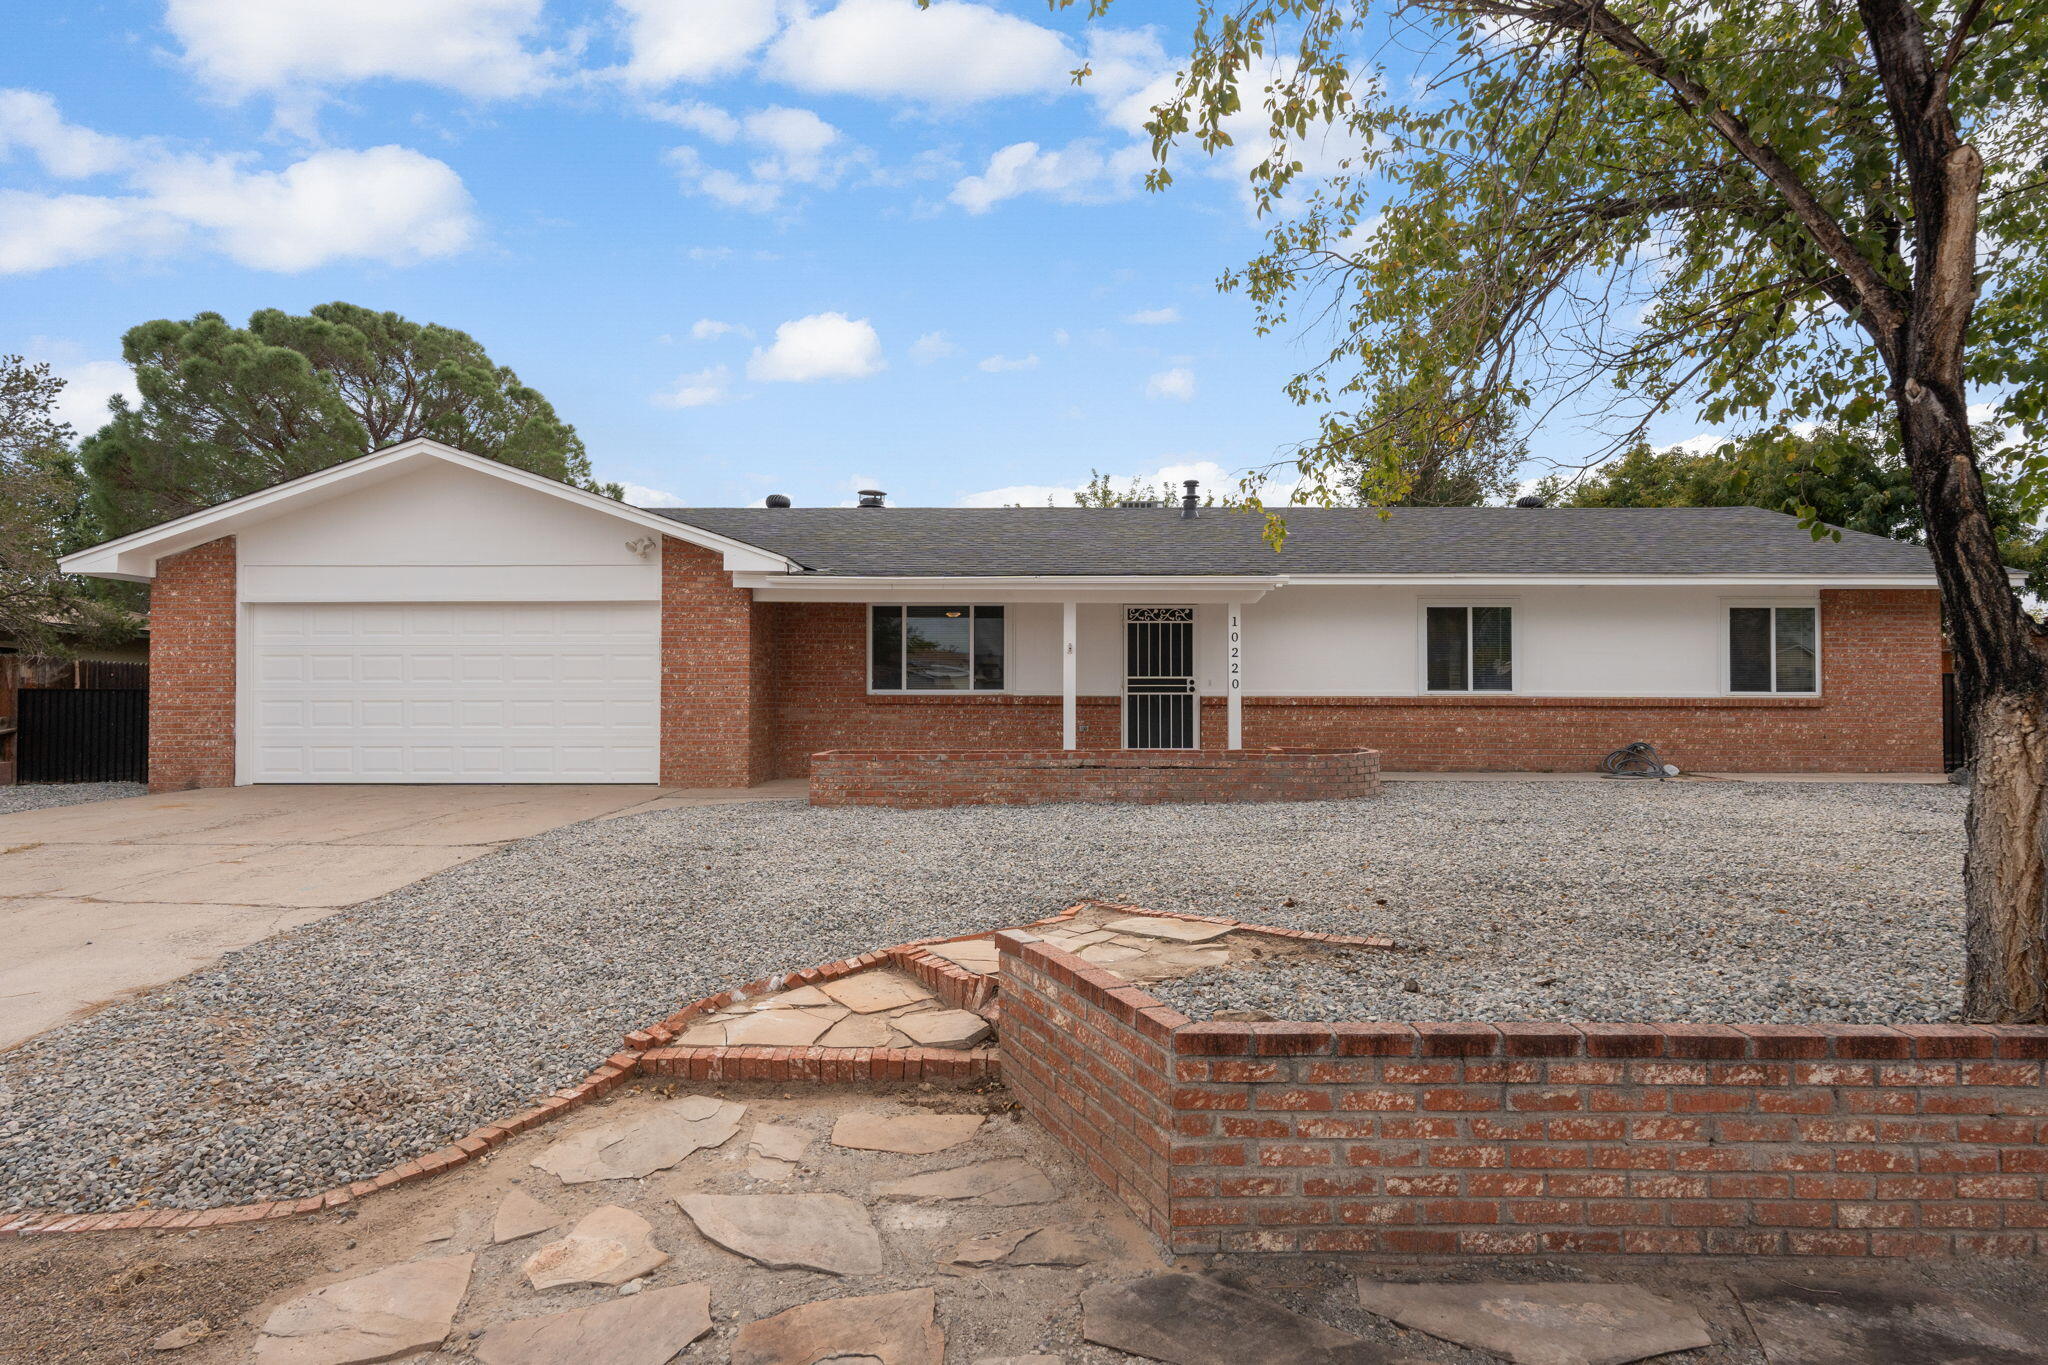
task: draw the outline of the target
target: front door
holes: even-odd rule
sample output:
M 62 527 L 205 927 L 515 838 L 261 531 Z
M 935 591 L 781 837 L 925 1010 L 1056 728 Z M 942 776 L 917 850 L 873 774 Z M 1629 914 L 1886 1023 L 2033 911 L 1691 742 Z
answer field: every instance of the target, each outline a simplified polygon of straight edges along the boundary
M 1124 747 L 1135 749 L 1191 749 L 1197 747 L 1198 706 L 1194 670 L 1194 609 L 1190 607 L 1127 607 L 1126 612 L 1126 680 L 1124 694 Z

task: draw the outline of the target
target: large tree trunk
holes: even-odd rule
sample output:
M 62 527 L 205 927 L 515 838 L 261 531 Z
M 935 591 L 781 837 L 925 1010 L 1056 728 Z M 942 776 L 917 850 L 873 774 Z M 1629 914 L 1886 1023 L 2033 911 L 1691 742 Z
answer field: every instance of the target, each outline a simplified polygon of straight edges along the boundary
M 1972 747 L 1973 778 L 1965 871 L 1966 939 L 1965 1016 L 1977 1022 L 2048 1023 L 2048 749 L 2048 673 L 2035 646 L 2037 636 L 2007 579 L 1987 509 L 1967 421 L 1960 357 L 1915 336 L 1901 349 L 1918 374 L 1893 387 L 1902 435 L 1944 596 L 1944 613 Z

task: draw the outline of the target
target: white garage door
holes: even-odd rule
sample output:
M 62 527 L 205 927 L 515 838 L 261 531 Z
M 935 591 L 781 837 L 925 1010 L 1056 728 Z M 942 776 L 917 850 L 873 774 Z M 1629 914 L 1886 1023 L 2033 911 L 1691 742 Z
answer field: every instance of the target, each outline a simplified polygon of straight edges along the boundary
M 252 607 L 250 778 L 257 782 L 654 782 L 658 773 L 659 608 L 657 604 L 268 604 Z

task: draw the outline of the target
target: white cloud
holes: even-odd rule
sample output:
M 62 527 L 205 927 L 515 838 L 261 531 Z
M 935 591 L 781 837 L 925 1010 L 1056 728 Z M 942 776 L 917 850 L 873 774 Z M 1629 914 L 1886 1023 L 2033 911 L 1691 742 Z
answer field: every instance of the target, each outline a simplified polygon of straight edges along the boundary
M 1148 376 L 1145 387 L 1145 396 L 1155 399 L 1169 399 L 1182 402 L 1190 401 L 1196 394 L 1196 379 L 1191 369 L 1184 367 L 1174 367 Z
M 927 364 L 957 354 L 958 348 L 943 330 L 925 333 L 919 336 L 909 349 L 912 359 L 921 364 Z
M 622 481 L 624 500 L 629 505 L 637 507 L 672 507 L 684 505 L 681 497 L 673 493 L 628 481 Z
M 777 0 L 616 0 L 626 19 L 626 40 L 632 56 L 618 74 L 630 83 L 645 88 L 687 81 L 700 81 L 738 71 L 756 49 L 773 37 L 778 29 Z
M 449 255 L 468 247 L 477 233 L 472 200 L 457 174 L 446 164 L 409 149 L 389 145 L 368 150 L 320 150 L 276 172 L 249 169 L 247 156 L 183 157 L 138 166 L 127 178 L 132 193 L 120 195 L 48 195 L 0 190 L 0 273 L 23 273 L 99 259 L 162 255 L 193 248 L 215 251 L 248 268 L 292 273 L 351 258 L 400 265 Z
M 773 105 L 733 121 L 734 134 L 757 151 L 743 173 L 709 165 L 695 147 L 682 146 L 671 149 L 666 157 L 688 191 L 701 194 L 729 207 L 764 213 L 779 206 L 788 186 L 827 186 L 837 182 L 846 166 L 864 158 L 865 153 L 848 142 L 838 129 L 809 110 Z
M 320 0 L 169 0 L 163 22 L 180 46 L 184 62 L 215 91 L 234 98 L 267 93 L 298 105 L 325 88 L 381 78 L 412 81 L 451 88 L 476 97 L 503 97 L 531 92 L 549 83 L 556 58 L 531 47 L 540 26 L 543 0 L 350 0 L 346 5 Z
M 65 381 L 52 414 L 60 421 L 68 423 L 80 437 L 92 434 L 109 419 L 108 402 L 118 394 L 133 403 L 141 401 L 132 371 L 126 363 L 114 359 L 53 366 L 53 373 Z
M 64 179 L 80 179 L 113 172 L 128 166 L 135 153 L 128 141 L 65 122 L 54 100 L 45 93 L 22 89 L 0 89 L 0 158 L 6 158 L 17 148 L 32 154 L 49 174 Z
M 1212 459 L 1166 463 L 1148 472 L 1111 476 L 1112 487 L 1121 492 L 1136 487 L 1147 494 L 1155 494 L 1162 484 L 1173 498 L 1181 496 L 1183 480 L 1198 479 L 1202 497 L 1236 495 L 1240 488 L 1241 474 L 1231 472 Z M 961 494 L 955 504 L 964 507 L 1043 506 L 1050 500 L 1054 506 L 1071 506 L 1086 482 L 1078 477 L 1072 485 L 1015 485 Z M 1274 487 L 1269 486 L 1265 493 L 1267 502 L 1283 501 Z
M 1148 326 L 1178 323 L 1181 319 L 1178 308 L 1170 307 L 1139 311 L 1126 315 L 1123 319 L 1125 323 L 1132 325 Z
M 696 340 L 712 340 L 727 334 L 736 333 L 743 336 L 752 336 L 751 330 L 741 324 L 706 318 L 695 321 L 690 330 L 691 337 Z
M 1150 160 L 1150 149 L 1137 143 L 1106 155 L 1097 144 L 1084 138 L 1061 149 L 1045 149 L 1035 142 L 1019 142 L 997 150 L 981 173 L 957 180 L 948 199 L 973 214 L 985 213 L 1003 200 L 1038 192 L 1068 203 L 1108 202 L 1134 193 Z
M 1066 328 L 1056 328 L 1052 334 L 1055 344 L 1064 347 L 1069 345 L 1072 337 Z
M 1039 357 L 1035 353 L 1015 358 L 1002 355 L 993 355 L 985 358 L 978 363 L 978 367 L 981 371 L 993 373 L 1036 369 L 1039 364 Z
M 740 121 L 724 109 L 703 102 L 685 101 L 676 103 L 651 103 L 643 107 L 648 116 L 683 127 L 721 144 L 733 142 L 741 130 Z
M 769 50 L 764 67 L 771 76 L 808 91 L 952 104 L 1062 90 L 1081 61 L 1058 33 L 983 4 L 943 0 L 921 7 L 913 0 L 845 0 L 828 11 L 797 16 Z
M 359 150 L 319 150 L 279 172 L 245 170 L 241 157 L 176 160 L 145 169 L 136 176 L 156 211 L 211 234 L 214 246 L 237 263 L 257 269 L 294 273 L 348 258 L 404 264 L 451 255 L 469 246 L 477 231 L 472 200 L 457 174 L 444 163 L 398 145 Z
M 851 379 L 871 376 L 885 368 L 878 336 L 868 319 L 850 319 L 840 312 L 827 312 L 784 322 L 777 327 L 774 342 L 766 349 L 756 348 L 747 367 L 748 377 L 757 381 L 804 382 L 829 379 Z
M 729 369 L 722 364 L 699 371 L 682 375 L 671 388 L 653 396 L 651 401 L 658 406 L 678 409 L 713 405 L 726 401 L 730 396 L 727 387 L 731 377 Z

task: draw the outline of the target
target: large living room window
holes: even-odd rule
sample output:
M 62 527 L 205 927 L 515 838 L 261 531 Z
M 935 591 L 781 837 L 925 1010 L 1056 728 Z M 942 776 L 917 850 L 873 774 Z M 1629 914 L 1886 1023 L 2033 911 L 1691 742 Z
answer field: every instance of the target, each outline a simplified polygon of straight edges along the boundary
M 1512 691 L 1512 611 L 1508 606 L 1428 606 L 1425 610 L 1425 681 L 1428 692 Z
M 1817 609 L 1813 607 L 1739 606 L 1729 608 L 1729 691 L 1740 693 L 1816 693 L 1818 677 Z
M 874 691 L 998 691 L 1004 688 L 1005 618 L 1003 606 L 872 606 L 870 636 L 870 688 Z

